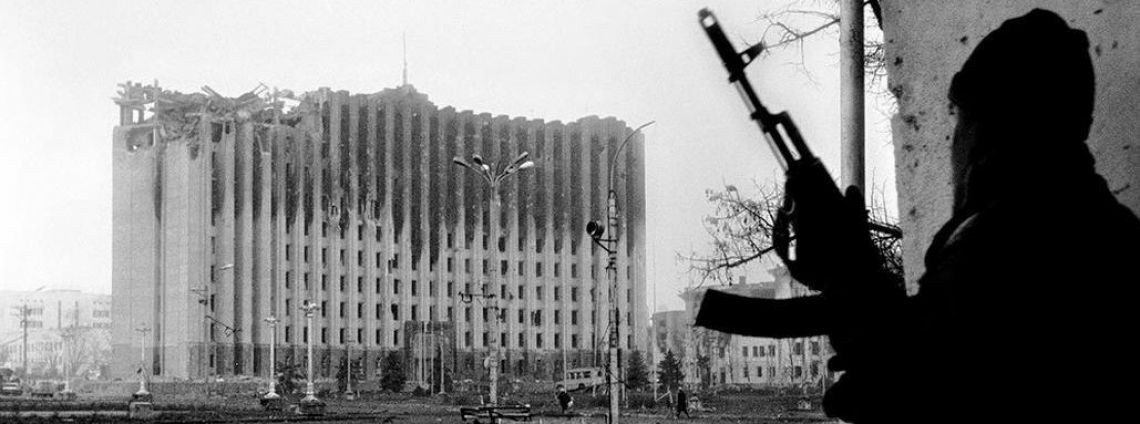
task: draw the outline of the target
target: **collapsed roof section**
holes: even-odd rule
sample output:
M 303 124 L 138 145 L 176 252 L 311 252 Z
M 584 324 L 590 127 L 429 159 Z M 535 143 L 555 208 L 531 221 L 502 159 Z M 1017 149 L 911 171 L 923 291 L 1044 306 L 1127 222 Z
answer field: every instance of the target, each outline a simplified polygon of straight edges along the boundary
M 251 122 L 295 126 L 300 122 L 300 117 L 305 108 L 312 107 L 308 93 L 297 97 L 292 90 L 269 89 L 265 84 L 259 84 L 253 89 L 237 97 L 227 97 L 207 86 L 201 87 L 201 92 L 188 94 L 161 88 L 157 81 L 147 85 L 129 81 L 119 85 L 120 89 L 112 100 L 120 106 L 120 125 L 152 125 L 156 127 L 160 137 L 169 140 L 195 136 L 202 116 L 210 115 L 212 121 Z

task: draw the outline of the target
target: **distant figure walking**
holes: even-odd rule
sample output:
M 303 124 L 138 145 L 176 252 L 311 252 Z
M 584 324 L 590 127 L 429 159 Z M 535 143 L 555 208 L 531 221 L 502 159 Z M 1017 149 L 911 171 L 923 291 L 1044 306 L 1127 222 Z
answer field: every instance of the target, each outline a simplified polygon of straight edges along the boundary
M 686 393 L 683 388 L 679 388 L 677 393 L 677 397 L 675 418 L 679 418 L 683 412 L 686 418 L 691 418 L 688 409 L 688 397 Z
M 566 414 L 568 410 L 573 404 L 573 398 L 567 391 L 563 385 L 558 385 L 557 388 L 558 391 L 555 396 L 561 408 L 562 414 Z

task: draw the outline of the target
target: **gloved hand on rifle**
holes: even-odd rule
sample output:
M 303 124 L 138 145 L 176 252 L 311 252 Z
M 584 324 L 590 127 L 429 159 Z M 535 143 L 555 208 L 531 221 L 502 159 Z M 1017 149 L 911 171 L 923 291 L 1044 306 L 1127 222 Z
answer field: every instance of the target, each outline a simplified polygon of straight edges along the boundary
M 845 195 L 841 194 L 828 173 L 816 157 L 793 163 L 787 173 L 784 205 L 777 217 L 773 238 L 776 252 L 783 260 L 796 280 L 810 288 L 831 295 L 855 296 L 874 294 L 883 290 L 872 277 L 882 275 L 882 255 L 871 240 L 862 193 L 854 186 L 848 188 Z M 794 259 L 790 248 L 794 241 Z
M 773 236 L 776 253 L 783 259 L 795 279 L 809 288 L 819 291 L 829 311 L 826 326 L 830 342 L 836 354 L 828 363 L 829 370 L 847 372 L 828 392 L 823 404 L 829 415 L 847 419 L 854 418 L 850 413 L 869 396 L 880 395 L 879 378 L 894 373 L 885 369 L 893 355 L 898 332 L 898 315 L 906 294 L 884 268 L 882 254 L 871 239 L 862 193 L 857 187 L 849 187 L 843 196 L 817 157 L 794 163 L 789 169 L 785 188 L 785 206 L 778 215 Z

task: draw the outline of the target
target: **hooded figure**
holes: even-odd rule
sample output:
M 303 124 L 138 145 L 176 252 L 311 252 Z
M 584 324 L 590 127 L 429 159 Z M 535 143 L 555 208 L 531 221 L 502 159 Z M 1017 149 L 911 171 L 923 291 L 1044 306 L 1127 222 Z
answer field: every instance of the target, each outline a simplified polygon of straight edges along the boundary
M 1122 339 L 1134 329 L 1127 311 L 1137 300 L 1134 288 L 1140 279 L 1140 220 L 1114 197 L 1104 179 L 1097 174 L 1086 141 L 1092 121 L 1095 81 L 1086 33 L 1070 28 L 1058 14 L 1038 9 L 1006 22 L 983 39 L 953 79 L 949 95 L 957 125 L 951 147 L 955 194 L 953 216 L 935 236 L 927 252 L 918 294 L 901 302 L 891 328 L 870 328 L 840 349 L 832 367 L 849 372 L 828 392 L 823 405 L 828 414 L 853 422 L 1106 422 L 1109 417 L 1126 411 L 1131 386 L 1137 372 L 1122 358 Z

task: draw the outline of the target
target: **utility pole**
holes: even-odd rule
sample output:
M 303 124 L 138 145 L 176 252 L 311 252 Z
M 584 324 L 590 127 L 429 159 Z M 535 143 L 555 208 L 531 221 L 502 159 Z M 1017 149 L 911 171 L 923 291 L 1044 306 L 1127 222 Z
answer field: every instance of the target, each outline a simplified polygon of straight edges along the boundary
M 627 136 L 611 156 L 609 163 L 607 206 L 607 218 L 604 226 L 592 220 L 587 224 L 586 231 L 597 245 L 607 252 L 608 300 L 610 304 L 608 341 L 609 349 L 609 358 L 606 375 L 606 379 L 609 390 L 609 424 L 618 424 L 620 413 L 621 388 L 620 339 L 621 317 L 619 280 L 617 266 L 620 226 L 617 204 L 617 194 L 614 188 L 614 176 L 619 155 L 626 145 L 639 131 L 654 122 L 652 121 L 640 126 Z M 608 232 L 610 238 L 601 238 Z
M 22 370 L 22 376 L 25 380 L 29 374 L 28 363 L 28 323 L 29 325 L 27 317 L 29 313 L 29 308 L 26 302 L 19 307 L 20 324 L 22 328 L 22 361 L 23 365 Z

